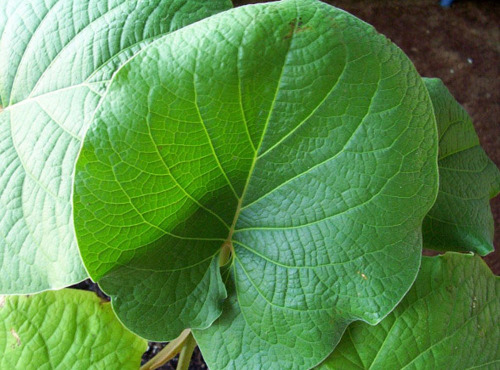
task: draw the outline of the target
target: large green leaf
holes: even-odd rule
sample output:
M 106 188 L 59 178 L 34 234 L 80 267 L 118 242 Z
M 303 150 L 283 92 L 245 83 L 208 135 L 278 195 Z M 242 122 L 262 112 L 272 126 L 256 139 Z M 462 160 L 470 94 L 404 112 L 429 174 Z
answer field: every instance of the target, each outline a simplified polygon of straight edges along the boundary
M 420 261 L 422 219 L 433 203 L 437 192 L 437 134 L 430 100 L 421 78 L 405 55 L 370 26 L 344 12 L 317 1 L 289 1 L 249 6 L 225 12 L 170 34 L 141 51 L 116 74 L 87 135 L 77 165 L 75 178 L 74 215 L 80 250 L 89 273 L 112 298 L 115 311 L 127 326 L 149 339 L 170 340 L 184 328 L 205 328 L 219 316 L 226 291 L 219 273 L 219 250 L 232 250 L 227 284 L 229 293 L 221 318 L 207 330 L 194 332 L 209 365 L 215 368 L 250 366 L 257 368 L 301 368 L 315 365 L 331 351 L 348 322 L 359 318 L 376 324 L 397 304 L 415 279 Z
M 494 276 L 485 263 L 477 256 L 452 253 L 448 253 L 442 256 L 423 258 L 422 266 L 415 284 L 396 309 L 379 324 L 375 326 L 357 322 L 348 327 L 340 343 L 329 358 L 323 363 L 320 369 L 466 369 L 474 368 L 498 369 L 500 360 L 500 278 Z
M 74 166 L 82 139 L 111 76 L 118 67 L 151 40 L 231 6 L 229 0 L 157 0 L 151 1 L 103 0 L 2 0 L 0 7 L 0 107 L 0 170 L 0 293 L 26 293 L 62 287 L 84 279 L 86 275 L 78 253 L 72 222 L 71 197 Z
M 489 203 L 489 199 L 497 195 L 500 191 L 500 172 L 496 165 L 489 159 L 481 147 L 472 122 L 468 114 L 456 101 L 439 79 L 424 79 L 434 106 L 439 136 L 439 155 L 438 159 L 440 180 L 439 193 L 435 204 L 425 219 L 423 225 L 424 247 L 439 250 L 470 251 L 484 255 L 494 251 L 493 245 L 494 223 Z
M 114 314 L 109 303 L 104 302 L 92 292 L 67 289 L 59 291 L 42 293 L 30 296 L 0 296 L 0 369 L 97 369 L 139 369 L 142 354 L 147 350 L 147 341 L 128 331 L 118 320 Z

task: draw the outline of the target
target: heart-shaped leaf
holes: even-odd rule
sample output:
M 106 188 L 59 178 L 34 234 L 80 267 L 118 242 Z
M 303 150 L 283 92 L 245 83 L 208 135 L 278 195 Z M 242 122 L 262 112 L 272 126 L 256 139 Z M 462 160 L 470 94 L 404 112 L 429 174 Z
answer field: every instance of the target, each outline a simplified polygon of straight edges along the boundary
M 485 263 L 477 256 L 452 253 L 448 253 L 442 256 L 423 258 L 422 266 L 415 284 L 395 310 L 376 326 L 357 322 L 348 327 L 341 341 L 333 353 L 319 368 L 326 369 L 469 369 L 475 368 L 496 369 L 500 363 L 500 349 L 498 345 L 500 338 L 500 278 L 494 276 Z
M 0 296 L 0 369 L 138 369 L 142 355 L 147 350 L 147 341 L 128 331 L 118 320 L 114 314 L 109 303 L 103 301 L 93 293 L 70 289 L 43 293 L 31 296 Z
M 219 271 L 219 258 L 224 262 L 229 251 L 228 296 L 220 319 L 208 329 L 194 331 L 208 364 L 214 368 L 251 366 L 257 368 L 301 368 L 313 366 L 327 356 L 350 321 L 358 319 L 376 323 L 392 310 L 414 282 L 421 257 L 421 221 L 433 203 L 437 192 L 437 135 L 431 102 L 423 82 L 406 56 L 372 27 L 346 13 L 318 1 L 287 1 L 242 7 L 211 17 L 168 35 L 141 51 L 116 74 L 86 137 L 76 168 L 74 203 L 75 224 L 82 257 L 92 278 L 112 297 L 115 311 L 127 326 L 149 339 L 170 340 L 184 328 L 206 328 L 219 316 L 226 293 Z
M 0 166 L 0 293 L 25 293 L 63 287 L 84 279 L 86 275 L 77 249 L 72 220 L 71 196 L 74 166 L 83 136 L 114 71 L 142 47 L 154 39 L 203 18 L 230 7 L 229 0 L 162 0 L 146 1 L 112 0 L 2 0 L 0 7 L 0 107 Z
M 484 255 L 494 251 L 493 245 L 494 223 L 489 203 L 489 199 L 497 195 L 500 191 L 500 172 L 496 165 L 489 159 L 481 147 L 472 122 L 468 114 L 456 101 L 439 79 L 424 79 L 434 106 L 439 136 L 439 155 L 438 160 L 440 180 L 439 193 L 435 204 L 425 219 L 423 224 L 424 246 L 429 249 L 463 251 L 471 251 Z

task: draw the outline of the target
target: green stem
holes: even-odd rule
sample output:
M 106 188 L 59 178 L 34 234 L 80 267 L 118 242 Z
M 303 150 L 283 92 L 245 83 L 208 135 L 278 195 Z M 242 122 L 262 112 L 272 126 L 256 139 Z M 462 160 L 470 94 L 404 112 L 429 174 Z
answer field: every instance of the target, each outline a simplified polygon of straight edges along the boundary
M 176 356 L 183 348 L 186 341 L 191 335 L 190 329 L 185 329 L 177 338 L 171 341 L 157 354 L 149 361 L 140 368 L 140 370 L 153 370 L 163 365 L 170 360 Z
M 230 241 L 228 240 L 222 245 L 219 257 L 219 266 L 223 266 L 229 262 L 232 254 L 232 245 Z
M 185 339 L 184 345 L 180 353 L 178 363 L 176 370 L 188 370 L 192 355 L 195 348 L 197 344 L 196 341 L 193 336 L 191 332 L 190 334 L 186 340 Z

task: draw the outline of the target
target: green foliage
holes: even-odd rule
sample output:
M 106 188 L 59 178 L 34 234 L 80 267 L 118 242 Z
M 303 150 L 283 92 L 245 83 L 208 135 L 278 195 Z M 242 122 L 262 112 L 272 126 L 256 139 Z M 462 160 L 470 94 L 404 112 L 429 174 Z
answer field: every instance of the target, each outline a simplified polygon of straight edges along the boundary
M 487 156 L 480 145 L 471 120 L 467 113 L 456 101 L 439 79 L 424 79 L 426 85 L 433 103 L 439 135 L 439 194 L 435 204 L 424 220 L 423 227 L 424 244 L 426 248 L 439 250 L 472 251 L 482 255 L 486 255 L 494 250 L 493 243 L 494 225 L 488 200 L 500 193 L 500 173 L 497 167 Z
M 341 341 L 333 353 L 319 368 L 324 369 L 464 369 L 474 368 L 495 369 L 500 363 L 500 348 L 498 344 L 500 337 L 500 277 L 495 277 L 483 261 L 477 256 L 450 253 L 437 257 L 424 257 L 418 277 L 414 285 L 396 309 L 377 326 L 357 322 L 349 326 Z
M 128 331 L 116 318 L 109 303 L 103 301 L 93 293 L 70 289 L 65 289 L 60 291 L 45 292 L 40 294 L 28 296 L 0 296 L 0 369 L 7 369 L 119 369 L 138 369 L 142 354 L 147 348 L 147 342 Z
M 116 314 L 135 332 L 151 340 L 172 340 L 185 328 L 205 329 L 222 313 L 221 319 L 205 331 L 193 332 L 209 364 L 215 368 L 250 363 L 266 368 L 312 367 L 327 355 L 350 321 L 361 319 L 374 324 L 391 311 L 413 283 L 421 259 L 421 221 L 433 203 L 437 190 L 436 127 L 425 85 L 405 55 L 371 27 L 348 14 L 316 1 L 288 1 L 227 11 L 166 36 L 142 50 L 115 75 L 88 132 L 76 168 L 74 204 L 76 232 L 83 260 L 90 274 L 112 298 Z M 226 243 L 232 251 L 226 283 L 229 298 L 222 307 L 226 292 L 219 270 L 219 252 Z M 230 345 L 227 358 L 209 356 Z
M 488 200 L 500 191 L 500 172 L 481 149 L 469 117 L 438 79 L 422 79 L 404 53 L 370 26 L 347 13 L 315 0 L 287 0 L 232 9 L 226 0 L 84 0 L 8 0 L 0 3 L 0 192 L 0 294 L 19 294 L 63 287 L 89 276 L 111 297 L 114 312 L 129 329 L 148 340 L 174 340 L 165 357 L 172 357 L 184 344 L 183 362 L 193 345 L 192 332 L 211 368 L 305 369 L 318 365 L 341 343 L 323 366 L 399 368 L 408 364 L 418 367 L 462 363 L 454 354 L 457 341 L 467 337 L 473 352 L 466 360 L 472 366 L 499 362 L 498 350 L 476 351 L 498 341 L 498 284 L 477 257 L 452 254 L 424 260 L 419 274 L 422 247 L 486 254 L 492 250 L 493 225 Z M 76 368 L 131 366 L 125 359 L 144 350 L 144 341 L 123 330 L 107 305 L 88 294 L 62 290 L 29 297 L 6 297 L 0 312 L 6 318 L 0 366 L 81 362 Z M 87 352 L 87 341 L 104 321 L 117 325 L 98 352 Z M 137 343 L 121 353 L 126 341 Z M 66 350 L 54 344 L 60 337 Z M 23 327 L 18 316 L 28 317 Z
M 77 248 L 73 225 L 71 201 L 74 166 L 86 130 L 113 74 L 119 67 L 140 49 L 157 38 L 177 29 L 229 7 L 230 1 L 176 0 L 131 1 L 117 0 L 63 0 L 2 0 L 0 7 L 0 102 L 0 165 L 0 265 L 0 293 L 30 293 L 63 287 L 87 278 Z

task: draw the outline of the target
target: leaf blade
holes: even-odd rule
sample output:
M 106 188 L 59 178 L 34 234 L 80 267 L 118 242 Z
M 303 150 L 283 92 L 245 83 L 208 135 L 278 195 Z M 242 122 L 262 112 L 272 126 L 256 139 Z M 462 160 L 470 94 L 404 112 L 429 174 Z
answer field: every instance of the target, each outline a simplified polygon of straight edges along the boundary
M 497 167 L 487 156 L 481 147 L 471 119 L 467 113 L 456 101 L 444 85 L 439 79 L 423 78 L 432 99 L 437 121 L 439 136 L 439 152 L 440 190 L 435 204 L 427 216 L 423 223 L 424 243 L 426 248 L 439 250 L 468 251 L 485 255 L 493 251 L 494 222 L 489 203 L 489 199 L 494 197 L 500 193 L 500 172 Z
M 499 360 L 500 353 L 496 345 L 498 341 L 498 330 L 500 279 L 494 276 L 485 263 L 477 256 L 447 253 L 438 257 L 424 257 L 421 270 L 414 286 L 396 309 L 377 326 L 373 327 L 363 323 L 353 323 L 332 355 L 319 367 L 320 369 L 351 368 L 348 358 L 353 359 L 359 368 L 393 368 L 452 367 L 471 368 L 491 365 Z M 466 351 L 458 351 L 465 346 L 469 349 Z
M 194 266 L 211 257 L 214 264 L 221 247 L 230 241 L 234 253 L 227 285 L 230 305 L 216 301 L 224 286 L 213 292 L 212 303 L 218 313 L 205 322 L 208 329 L 194 328 L 194 334 L 206 354 L 252 341 L 236 332 L 231 334 L 231 344 L 211 339 L 232 326 L 229 317 L 244 323 L 237 311 L 252 318 L 244 333 L 260 333 L 271 346 L 276 361 L 269 363 L 258 349 L 245 348 L 254 366 L 314 366 L 327 355 L 349 321 L 359 319 L 377 323 L 396 305 L 415 279 L 421 255 L 421 222 L 437 194 L 437 135 L 430 101 L 421 80 L 406 57 L 373 29 L 351 16 L 315 1 L 285 1 L 273 4 L 257 5 L 232 10 L 175 32 L 143 50 L 115 76 L 97 118 L 88 133 L 78 162 L 75 184 L 75 223 L 83 257 L 93 279 L 105 279 L 124 266 L 142 266 L 144 282 L 152 277 L 147 270 L 159 271 Z M 161 288 L 150 284 L 151 299 L 140 302 L 134 289 L 104 289 L 115 300 L 146 306 L 167 306 L 174 298 L 163 295 Z M 158 325 L 154 331 L 140 328 L 145 323 L 123 305 L 117 312 L 127 325 L 146 337 L 171 339 L 180 333 Z M 222 368 L 241 354 L 232 352 L 225 360 L 211 359 L 210 366 Z M 177 296 L 190 297 L 194 289 L 184 282 Z M 300 335 L 300 326 L 306 328 L 297 349 L 289 339 Z M 132 92 L 139 97 L 132 108 L 123 103 Z M 189 322 L 195 314 L 187 306 L 182 321 Z M 134 285 L 131 281 L 115 280 L 114 285 Z M 390 281 L 399 283 L 391 290 L 383 288 Z M 275 314 L 280 325 L 268 325 Z M 294 329 L 292 316 L 302 316 Z M 195 285 L 204 279 L 200 270 Z
M 30 368 L 58 367 L 96 369 L 120 366 L 125 369 L 135 369 L 139 366 L 143 352 L 147 350 L 147 342 L 128 331 L 117 319 L 112 311 L 109 303 L 104 302 L 92 292 L 67 289 L 55 292 L 46 292 L 32 296 L 4 296 L 0 309 L 1 326 L 0 333 L 0 343 L 3 350 L 0 362 L 1 368 L 13 368 L 17 367 Z
M 87 275 L 78 252 L 72 222 L 71 196 L 74 165 L 86 130 L 113 73 L 142 47 L 160 36 L 229 7 L 229 1 L 176 0 L 135 3 L 121 0 L 105 2 L 90 0 L 82 2 L 70 0 L 56 1 L 26 0 L 21 2 L 10 0 L 4 2 L 0 24 L 0 95 L 3 108 L 0 112 L 0 124 L 2 128 L 0 163 L 2 162 L 0 210 L 0 263 L 4 272 L 0 281 L 0 291 L 7 294 L 28 293 L 60 288 L 83 280 Z

